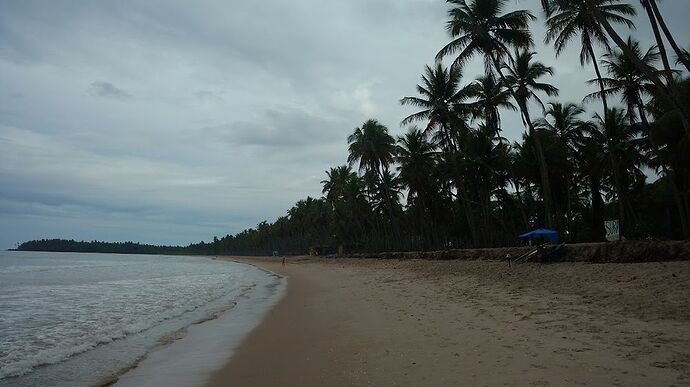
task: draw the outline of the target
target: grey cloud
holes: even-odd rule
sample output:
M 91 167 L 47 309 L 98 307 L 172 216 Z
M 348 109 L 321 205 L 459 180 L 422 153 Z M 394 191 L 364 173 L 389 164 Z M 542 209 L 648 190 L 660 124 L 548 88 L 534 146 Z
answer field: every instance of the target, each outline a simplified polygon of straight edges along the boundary
M 110 98 L 114 99 L 123 100 L 131 98 L 131 95 L 125 91 L 117 87 L 109 82 L 100 81 L 91 83 L 88 91 L 90 95 L 99 97 Z
M 268 147 L 302 147 L 329 143 L 334 141 L 343 140 L 348 129 L 342 122 L 337 122 L 312 115 L 303 111 L 292 109 L 275 110 L 270 108 L 264 112 L 260 120 L 254 121 L 240 121 L 229 124 L 204 128 L 210 135 L 236 145 L 248 145 Z

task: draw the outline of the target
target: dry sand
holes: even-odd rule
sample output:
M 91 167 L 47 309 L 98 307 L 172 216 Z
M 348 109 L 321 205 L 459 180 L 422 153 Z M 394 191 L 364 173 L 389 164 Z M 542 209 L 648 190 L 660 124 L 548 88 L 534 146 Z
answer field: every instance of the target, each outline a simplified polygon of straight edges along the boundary
M 420 386 L 493 385 L 628 385 L 633 386 L 690 385 L 690 262 L 671 262 L 624 264 L 561 263 L 548 265 L 530 264 L 508 267 L 507 262 L 485 261 L 412 261 L 292 258 L 284 268 L 276 260 L 237 258 L 288 276 L 288 291 L 284 299 L 248 337 L 225 367 L 216 373 L 209 382 L 208 386 L 378 386 L 401 385 Z

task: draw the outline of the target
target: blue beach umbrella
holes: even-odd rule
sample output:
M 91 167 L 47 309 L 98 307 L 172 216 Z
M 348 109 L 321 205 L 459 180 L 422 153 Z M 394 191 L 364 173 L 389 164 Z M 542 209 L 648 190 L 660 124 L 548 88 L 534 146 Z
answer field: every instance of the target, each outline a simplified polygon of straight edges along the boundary
M 559 243 L 559 235 L 558 231 L 543 228 L 539 228 L 529 232 L 519 235 L 519 238 L 524 239 L 530 239 L 534 240 L 541 239 L 546 239 L 555 244 Z

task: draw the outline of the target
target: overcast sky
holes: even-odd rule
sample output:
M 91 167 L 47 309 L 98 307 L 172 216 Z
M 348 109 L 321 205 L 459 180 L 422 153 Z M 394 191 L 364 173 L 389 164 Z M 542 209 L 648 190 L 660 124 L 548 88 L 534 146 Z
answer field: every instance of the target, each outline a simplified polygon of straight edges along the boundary
M 385 0 L 143 1 L 56 1 L 0 0 L 0 249 L 25 240 L 48 237 L 114 241 L 131 240 L 160 244 L 185 244 L 240 231 L 264 220 L 273 221 L 301 198 L 320 195 L 324 171 L 346 161 L 346 136 L 368 118 L 377 118 L 396 135 L 405 131 L 398 123 L 413 110 L 399 106 L 399 98 L 413 94 L 424 65 L 433 63 L 435 53 L 449 40 L 444 29 L 447 5 L 439 0 Z M 559 100 L 579 102 L 590 89 L 583 81 L 593 77 L 592 69 L 579 67 L 577 42 L 558 59 L 543 44 L 542 18 L 533 25 L 539 58 L 557 70 L 552 82 L 562 90 Z M 689 47 L 690 0 L 668 0 L 660 3 L 669 25 L 683 47 Z M 517 115 L 504 115 L 505 136 L 517 140 L 523 130 Z M 648 46 L 652 36 L 645 20 L 639 17 L 634 35 Z M 541 18 L 536 0 L 510 0 L 509 9 L 528 8 Z M 482 73 L 482 63 L 476 60 L 464 70 L 467 83 Z

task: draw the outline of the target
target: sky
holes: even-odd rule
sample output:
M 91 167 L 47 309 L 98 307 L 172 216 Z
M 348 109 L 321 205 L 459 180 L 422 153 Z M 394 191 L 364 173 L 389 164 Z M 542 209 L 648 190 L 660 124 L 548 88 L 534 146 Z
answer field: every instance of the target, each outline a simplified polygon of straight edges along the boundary
M 346 136 L 370 117 L 385 124 L 394 136 L 406 132 L 398 123 L 414 109 L 400 106 L 399 99 L 414 93 L 425 65 L 434 63 L 435 54 L 449 39 L 444 28 L 448 6 L 440 0 L 276 0 L 250 1 L 206 0 L 194 2 L 178 0 L 64 1 L 0 0 L 0 248 L 13 248 L 17 242 L 42 238 L 120 241 L 130 240 L 158 244 L 186 244 L 242 231 L 264 220 L 273 221 L 302 197 L 320 197 L 325 171 L 347 161 Z M 557 59 L 552 49 L 543 44 L 544 26 L 537 0 L 509 0 L 508 10 L 529 9 L 540 18 L 533 26 L 538 59 L 556 69 L 551 82 L 561 90 L 558 100 L 578 102 L 593 89 L 584 82 L 594 77 L 592 68 L 579 66 L 577 40 Z M 669 0 L 659 3 L 669 27 L 683 46 L 690 47 L 690 0 Z M 516 113 L 503 114 L 504 136 L 517 141 L 524 129 Z M 646 48 L 653 42 L 647 20 L 639 16 L 633 34 Z M 484 71 L 478 59 L 464 67 L 464 82 L 470 82 Z M 590 115 L 600 106 L 589 104 Z

